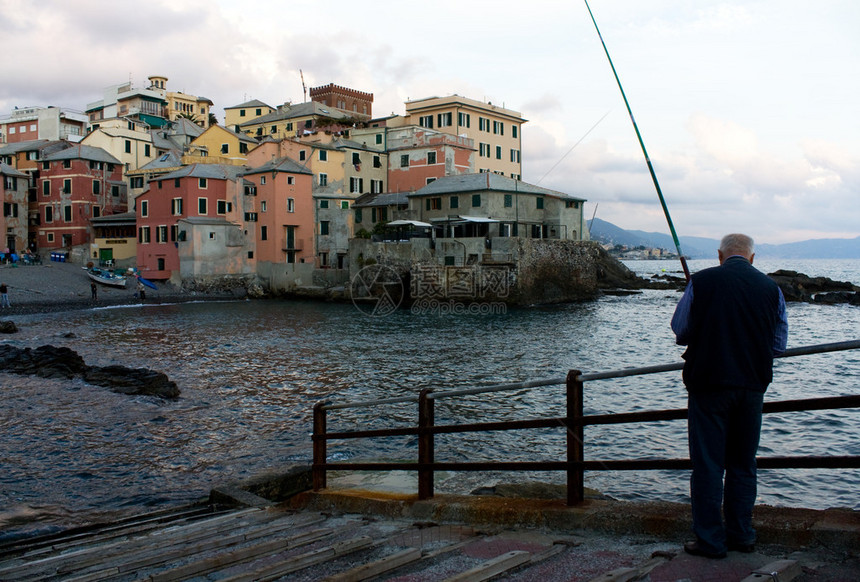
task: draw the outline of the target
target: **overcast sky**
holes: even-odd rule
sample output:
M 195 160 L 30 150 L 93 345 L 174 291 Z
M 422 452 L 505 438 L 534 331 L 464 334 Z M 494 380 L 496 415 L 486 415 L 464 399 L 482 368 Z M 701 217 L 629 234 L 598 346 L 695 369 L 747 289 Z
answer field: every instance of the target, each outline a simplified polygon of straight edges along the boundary
M 303 99 L 300 68 L 308 87 L 334 83 L 374 93 L 374 116 L 404 113 L 404 100 L 457 94 L 518 110 L 528 122 L 523 129 L 523 180 L 587 198 L 586 212 L 625 228 L 668 233 L 668 227 L 625 105 L 584 2 L 578 0 L 509 2 L 474 0 L 397 1 L 225 0 L 196 3 L 162 0 L 134 3 L 123 0 L 0 0 L 0 23 L 5 57 L 0 62 L 0 116 L 16 107 L 54 105 L 79 110 L 102 98 L 103 88 L 132 80 L 135 87 L 145 87 L 150 74 L 167 75 L 169 89 L 212 98 L 220 122 L 225 108 L 255 97 L 272 106 Z M 760 242 L 779 243 L 815 238 L 852 238 L 860 235 L 860 6 L 856 0 L 648 0 L 590 0 L 590 5 L 630 103 L 678 235 L 717 237 L 731 231 L 746 231 Z

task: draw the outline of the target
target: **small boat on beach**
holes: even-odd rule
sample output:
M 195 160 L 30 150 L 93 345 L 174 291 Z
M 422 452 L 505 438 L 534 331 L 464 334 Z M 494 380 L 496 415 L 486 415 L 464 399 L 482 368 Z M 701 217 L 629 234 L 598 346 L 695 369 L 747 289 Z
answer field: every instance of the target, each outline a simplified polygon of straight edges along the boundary
M 109 286 L 125 288 L 126 286 L 126 280 L 125 276 L 116 274 L 112 271 L 93 267 L 87 270 L 89 278 L 98 283 Z

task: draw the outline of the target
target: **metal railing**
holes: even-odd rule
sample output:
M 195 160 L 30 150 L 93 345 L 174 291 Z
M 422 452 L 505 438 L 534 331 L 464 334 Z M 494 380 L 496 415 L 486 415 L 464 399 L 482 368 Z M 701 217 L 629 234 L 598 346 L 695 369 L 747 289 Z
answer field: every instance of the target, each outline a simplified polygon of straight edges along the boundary
M 361 402 L 333 404 L 326 401 L 315 404 L 313 418 L 313 489 L 318 490 L 326 488 L 327 471 L 359 470 L 366 471 L 418 471 L 418 499 L 432 498 L 434 490 L 434 472 L 439 471 L 564 471 L 567 478 L 567 503 L 572 506 L 584 500 L 584 472 L 607 470 L 669 470 L 690 469 L 690 459 L 584 460 L 584 426 L 638 423 L 686 419 L 687 409 L 656 410 L 626 413 L 585 415 L 583 411 L 584 382 L 682 370 L 683 362 L 586 374 L 572 369 L 565 377 L 446 391 L 422 390 L 418 396 L 398 397 Z M 538 429 L 561 428 L 566 431 L 566 461 L 484 462 L 435 462 L 435 435 L 458 433 Z M 434 404 L 437 400 L 462 396 L 548 386 L 566 385 L 566 416 L 519 420 L 461 424 L 436 425 Z M 388 437 L 395 436 L 418 436 L 417 462 L 383 462 L 341 463 L 327 462 L 327 442 L 335 440 Z M 415 402 L 418 404 L 418 425 L 413 427 L 337 432 L 327 432 L 327 415 L 330 411 Z M 860 468 L 860 455 L 786 456 L 758 457 L 758 467 L 770 469 L 803 468 Z M 860 408 L 860 394 L 847 396 L 764 402 L 763 414 L 817 410 Z M 860 348 L 860 340 L 791 348 L 777 357 L 781 358 L 848 350 Z

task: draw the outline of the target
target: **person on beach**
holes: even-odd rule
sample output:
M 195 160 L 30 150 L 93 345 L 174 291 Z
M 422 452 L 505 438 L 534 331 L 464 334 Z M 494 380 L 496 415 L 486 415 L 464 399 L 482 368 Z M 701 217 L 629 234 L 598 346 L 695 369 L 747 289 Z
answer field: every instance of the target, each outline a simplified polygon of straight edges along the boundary
M 671 326 L 679 345 L 686 345 L 682 377 L 688 393 L 688 440 L 692 471 L 690 484 L 694 540 L 686 543 L 683 548 L 689 554 L 711 558 L 724 558 L 727 551 L 754 552 L 755 532 L 752 526 L 752 513 L 757 491 L 756 454 L 760 437 L 763 396 L 772 378 L 773 356 L 784 351 L 787 343 L 788 326 L 784 298 L 780 289 L 770 278 L 753 267 L 754 242 L 747 234 L 728 234 L 722 240 L 718 251 L 719 265 L 693 274 L 673 315 Z
M 0 283 L 0 307 L 5 308 L 11 306 L 8 296 L 8 288 L 4 281 L 4 283 Z
M 97 301 L 98 297 L 98 292 L 97 285 L 95 281 L 91 281 L 91 291 L 92 299 L 93 301 Z
M 138 280 L 137 287 L 137 293 L 141 301 L 145 301 L 146 294 L 144 284 L 139 281 Z

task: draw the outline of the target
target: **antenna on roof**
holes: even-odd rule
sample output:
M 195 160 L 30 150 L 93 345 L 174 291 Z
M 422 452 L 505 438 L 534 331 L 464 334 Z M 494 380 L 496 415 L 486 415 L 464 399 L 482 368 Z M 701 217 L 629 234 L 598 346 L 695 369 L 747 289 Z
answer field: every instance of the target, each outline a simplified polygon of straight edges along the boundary
M 303 103 L 307 101 L 307 91 L 303 76 L 303 72 L 300 68 L 300 74 L 303 90 Z

